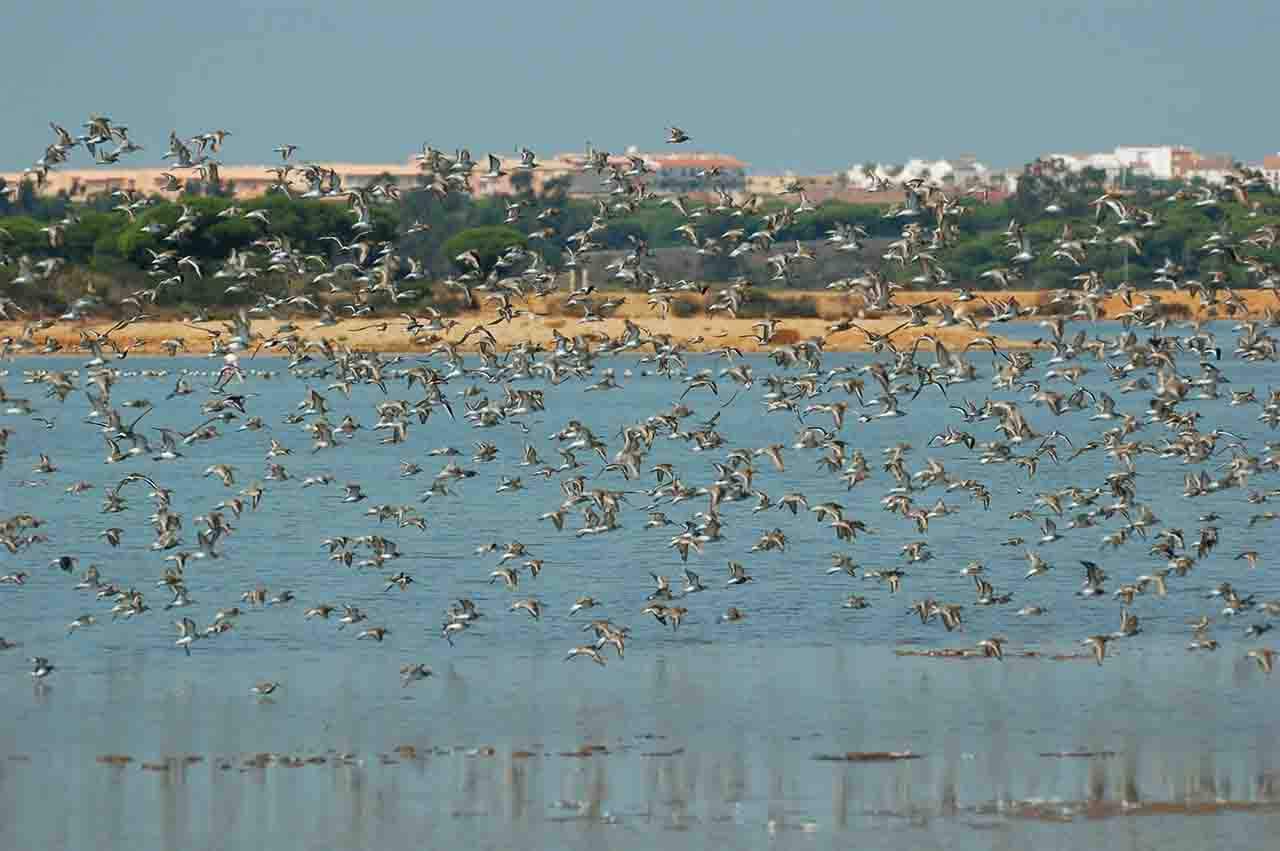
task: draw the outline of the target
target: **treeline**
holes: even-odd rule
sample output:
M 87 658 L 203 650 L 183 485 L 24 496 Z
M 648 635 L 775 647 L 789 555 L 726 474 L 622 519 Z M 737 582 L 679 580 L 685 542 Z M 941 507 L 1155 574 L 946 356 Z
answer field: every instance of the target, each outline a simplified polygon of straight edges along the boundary
M 58 197 L 42 198 L 24 187 L 13 201 L 0 200 L 0 286 L 16 277 L 20 257 L 32 262 L 63 257 L 69 270 L 89 273 L 60 288 L 53 279 L 48 289 L 67 299 L 84 280 L 110 280 L 125 288 L 147 281 L 154 254 L 171 249 L 196 260 L 208 274 L 217 271 L 234 252 L 249 252 L 265 237 L 283 240 L 292 251 L 315 255 L 334 265 L 346 259 L 328 235 L 350 244 L 354 217 L 341 199 L 305 200 L 275 194 L 249 200 L 203 195 L 168 200 L 157 197 L 144 206 L 104 194 L 81 203 Z M 741 275 L 762 286 L 777 285 L 761 252 L 731 259 L 727 251 L 696 253 L 679 227 L 692 222 L 700 238 L 718 240 L 728 230 L 743 229 L 748 235 L 761 228 L 766 216 L 796 202 L 793 196 L 766 199 L 753 214 L 715 208 L 714 202 L 686 200 L 686 213 L 702 209 L 692 220 L 671 204 L 650 200 L 632 211 L 618 210 L 613 199 L 589 200 L 568 197 L 554 182 L 543 193 L 524 192 L 514 197 L 476 198 L 456 192 L 442 198 L 427 191 L 408 191 L 374 206 L 368 240 L 393 243 L 395 254 L 418 262 L 428 283 L 417 286 L 428 299 L 434 282 L 464 270 L 456 259 L 460 248 L 478 248 L 488 265 L 509 245 L 520 244 L 539 252 L 552 270 L 569 261 L 570 236 L 587 229 L 604 208 L 608 227 L 591 237 L 605 255 L 645 244 L 657 254 L 683 258 L 672 269 L 711 284 Z M 1168 259 L 1185 267 L 1188 279 L 1223 269 L 1234 286 L 1253 285 L 1247 270 L 1210 251 L 1210 237 L 1269 263 L 1280 264 L 1280 253 L 1240 242 L 1263 227 L 1280 227 L 1280 200 L 1268 193 L 1255 194 L 1247 205 L 1225 198 L 1212 205 L 1163 200 L 1172 187 L 1149 186 L 1124 201 L 1150 210 L 1158 220 L 1155 228 L 1123 228 L 1109 223 L 1089 251 L 1086 267 L 1102 270 L 1108 281 L 1149 285 L 1155 268 Z M 1036 259 L 1023 267 L 1019 288 L 1065 287 L 1082 269 L 1051 254 L 1066 224 L 1080 240 L 1094 236 L 1095 207 L 1090 205 L 1102 191 L 1101 182 L 1084 177 L 1068 184 L 1024 180 L 1017 194 L 994 204 L 963 197 L 964 212 L 952 217 L 958 236 L 931 252 L 954 284 L 984 288 L 995 284 L 980 277 L 985 271 L 1006 266 L 1017 249 L 1008 247 L 1004 231 L 1016 218 L 1030 237 Z M 796 241 L 818 245 L 818 263 L 794 264 L 789 285 L 820 289 L 837 276 L 850 276 L 871 267 L 907 286 L 920 269 L 880 259 L 884 244 L 899 237 L 908 221 L 918 221 L 927 232 L 935 223 L 929 211 L 913 219 L 885 214 L 890 207 L 830 201 L 799 215 L 778 234 L 773 252 L 792 251 Z M 858 225 L 870 235 L 863 255 L 822 252 L 821 242 L 840 225 Z M 225 283 L 205 276 L 184 281 L 174 301 L 201 304 L 226 302 Z M 1127 231 L 1140 235 L 1140 252 L 1111 241 Z M 168 238 L 181 225 L 185 235 L 176 242 Z M 591 280 L 599 286 L 610 283 L 602 273 Z M 49 238 L 51 225 L 58 231 L 54 246 Z

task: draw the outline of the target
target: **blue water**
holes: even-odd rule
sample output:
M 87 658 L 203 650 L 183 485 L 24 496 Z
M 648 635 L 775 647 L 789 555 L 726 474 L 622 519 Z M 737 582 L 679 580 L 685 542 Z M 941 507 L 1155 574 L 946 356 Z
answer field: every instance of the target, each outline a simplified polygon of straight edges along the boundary
M 1097 451 L 1059 466 L 1044 458 L 1034 479 L 1015 465 L 981 465 L 965 448 L 926 445 L 949 422 L 991 441 L 995 422 L 964 425 L 934 387 L 902 405 L 908 417 L 858 424 L 852 412 L 840 436 L 865 453 L 873 475 L 852 491 L 815 465 L 821 451 L 789 449 L 801 424 L 789 413 L 764 414 L 762 381 L 722 409 L 732 390 L 690 392 L 687 428 L 720 410 L 724 448 L 703 452 L 660 435 L 633 482 L 579 450 L 587 485 L 629 492 L 618 532 L 575 538 L 581 514 L 571 510 L 562 533 L 538 517 L 561 502 L 560 480 L 517 465 L 526 441 L 552 466 L 561 461 L 549 436 L 577 417 L 617 452 L 620 429 L 670 407 L 685 389 L 627 356 L 608 360 L 624 389 L 587 393 L 585 382 L 515 384 L 544 390 L 547 410 L 484 430 L 438 411 L 397 446 L 379 446 L 374 403 L 422 397 L 401 379 L 354 387 L 348 400 L 326 380 L 289 377 L 282 361 L 258 359 L 239 392 L 271 428 L 253 432 L 219 424 L 222 438 L 183 447 L 184 459 L 103 464 L 105 445 L 81 392 L 60 403 L 23 381 L 24 371 L 80 369 L 79 357 L 10 361 L 5 391 L 31 400 L 52 429 L 19 414 L 0 417 L 13 432 L 0 476 L 0 519 L 25 511 L 42 519 L 47 542 L 0 558 L 0 572 L 28 571 L 24 586 L 0 585 L 0 635 L 22 645 L 0 654 L 0 847 L 421 847 L 463 841 L 483 847 L 761 847 L 777 844 L 911 848 L 1092 847 L 1117 836 L 1131 847 L 1261 847 L 1275 829 L 1275 684 L 1244 653 L 1269 643 L 1243 630 L 1268 619 L 1258 610 L 1227 618 L 1209 592 L 1224 580 L 1261 601 L 1280 598 L 1266 524 L 1247 521 L 1270 505 L 1247 505 L 1239 488 L 1192 500 L 1181 497 L 1185 465 L 1146 454 L 1138 461 L 1138 499 L 1194 546 L 1201 514 L 1220 513 L 1221 545 L 1183 578 L 1169 577 L 1169 596 L 1135 598 L 1142 634 L 1112 642 L 1106 664 L 1047 656 L 1084 653 L 1082 638 L 1118 629 L 1121 605 L 1109 591 L 1164 564 L 1137 535 L 1117 551 L 1099 545 L 1123 518 L 1074 531 L 1041 548 L 1037 524 L 1008 517 L 1051 489 L 1101 486 L 1120 466 Z M 729 449 L 784 444 L 785 472 L 758 457 L 755 484 L 776 500 L 790 491 L 840 503 L 874 530 L 844 544 L 810 514 L 752 510 L 755 500 L 723 504 L 723 537 L 689 558 L 709 590 L 675 602 L 690 609 L 678 632 L 642 614 L 655 572 L 682 580 L 671 527 L 644 530 L 654 462 L 673 463 L 687 485 L 709 486 Z M 126 512 L 100 514 L 104 492 L 133 470 L 172 490 L 186 550 L 195 549 L 196 517 L 256 481 L 267 490 L 258 510 L 227 518 L 235 530 L 217 544 L 222 558 L 190 561 L 184 578 L 195 605 L 165 612 L 164 553 L 153 552 L 146 484 L 125 486 Z M 112 392 L 113 404 L 144 397 L 158 406 L 138 426 L 190 429 L 202 420 L 216 361 L 128 358 Z M 954 478 L 980 478 L 994 495 L 991 509 L 937 486 L 914 496 L 926 509 L 941 496 L 958 513 L 931 520 L 927 537 L 878 502 L 894 482 L 881 468 L 883 446 L 910 442 L 909 471 L 936 457 Z M 1038 432 L 1059 428 L 1079 446 L 1117 423 L 1088 421 L 1089 411 L 1056 417 L 1017 394 L 990 391 L 990 356 L 973 354 L 980 380 L 949 388 L 950 399 L 1016 398 Z M 284 421 L 311 386 L 327 397 L 332 424 L 350 412 L 365 426 L 338 449 L 311 454 L 311 436 Z M 328 560 L 321 538 L 373 533 L 394 539 L 403 557 L 363 571 Z M 632 628 L 625 659 L 563 661 L 590 615 Z M 1217 425 L 1242 435 L 1260 458 L 1269 435 L 1254 406 L 1228 407 L 1225 399 L 1184 403 L 1203 412 L 1202 431 Z M 111 583 L 144 591 L 150 612 L 112 623 L 109 604 L 74 586 L 90 563 Z M 475 555 L 477 545 L 518 540 L 545 565 L 536 579 L 523 570 L 517 592 L 489 582 L 500 552 Z M 233 604 L 245 610 L 229 633 L 196 643 L 189 658 L 173 645 L 178 616 L 204 625 Z M 1006 638 L 1006 661 L 902 657 L 897 651 L 972 647 L 990 635 Z M 450 460 L 425 454 L 447 444 L 478 475 L 421 504 L 432 476 Z M 460 596 L 472 599 L 485 616 L 450 646 L 439 635 L 445 609 Z M 904 568 L 902 587 L 825 572 L 833 552 L 849 552 L 865 570 Z M 952 633 L 907 611 L 924 597 L 965 605 L 963 629 Z M 1280 370 L 1223 359 L 1227 389 L 1276 385 Z M 320 603 L 358 605 L 370 619 L 339 631 L 337 618 L 304 620 L 304 608 Z M 963 566 L 976 559 L 1010 605 L 978 606 Z M 816 761 L 813 755 L 888 750 L 918 753 L 919 760 L 862 764 Z M 364 514 L 372 504 L 414 505 L 427 522 L 426 532 Z M 1211 614 L 1218 651 L 1187 653 L 1191 619 Z M 1111 574 L 1104 597 L 1079 598 L 1085 558 Z M 288 447 L 288 481 L 263 481 L 271 436 Z M 289 604 L 253 609 L 239 595 L 258 587 L 297 594 Z M 500 401 L 503 385 L 453 379 L 445 389 L 459 415 L 468 384 Z M 761 534 L 779 527 L 789 536 L 786 552 L 749 552 Z M 704 496 L 660 508 L 677 524 L 708 507 Z M 899 548 L 926 538 L 934 560 L 908 566 Z M 28 675 L 30 656 L 47 656 L 58 668 L 37 687 Z M 1048 574 L 1024 581 L 1027 548 L 1056 565 Z M 1144 416 L 1149 394 L 1117 394 L 1117 410 Z M 435 676 L 402 688 L 398 669 L 418 661 Z M 755 582 L 726 589 L 728 560 L 742 561 Z M 1107 390 L 1106 367 L 1086 357 L 1086 387 Z M 200 474 L 213 462 L 237 468 L 232 488 Z M 385 591 L 384 577 L 403 569 L 415 578 L 408 591 Z M 542 601 L 541 620 L 506 608 L 527 595 Z M 350 505 L 339 500 L 343 483 L 358 482 L 370 498 Z M 497 461 L 471 461 L 473 441 L 496 444 Z M 524 491 L 496 494 L 499 476 L 522 476 Z M 248 693 L 260 679 L 282 683 L 268 701 Z M 165 400 L 183 370 L 197 392 Z M 586 593 L 600 605 L 571 619 L 567 608 Z M 391 629 L 383 643 L 355 638 L 367 625 Z M 1039 754 L 1080 749 L 1107 755 L 1059 760 Z M 67 623 L 87 612 L 99 623 L 68 636 Z M 80 560 L 70 575 L 47 565 L 62 554 Z M 867 355 L 835 355 L 823 367 L 870 362 Z M 1152 423 L 1133 438 L 1157 444 L 1166 432 Z M 111 525 L 125 530 L 116 550 L 97 533 Z M 337 482 L 303 489 L 302 479 L 325 471 Z M 1262 554 L 1257 571 L 1233 557 L 1250 548 Z M 1253 476 L 1249 490 L 1274 488 L 1274 472 Z M 41 451 L 59 468 L 50 475 L 32 471 Z M 401 460 L 422 464 L 422 475 L 400 478 Z M 609 749 L 589 757 L 564 755 L 590 743 Z M 868 609 L 842 608 L 849 593 L 865 595 Z M 1032 602 L 1049 610 L 1037 619 L 1014 614 Z M 719 621 L 730 605 L 747 613 L 741 622 Z M 107 753 L 134 757 L 124 766 L 98 762 Z M 65 489 L 81 479 L 96 487 L 76 496 Z M 756 357 L 756 378 L 780 370 Z M 690 370 L 725 362 L 691 356 Z M 1014 534 L 1028 539 L 1026 547 L 998 546 Z

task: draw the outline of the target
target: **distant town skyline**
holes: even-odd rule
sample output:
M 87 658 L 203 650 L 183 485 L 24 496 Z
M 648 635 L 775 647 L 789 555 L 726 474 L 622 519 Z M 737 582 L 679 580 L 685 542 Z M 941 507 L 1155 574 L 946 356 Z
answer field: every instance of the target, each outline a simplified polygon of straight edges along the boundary
M 584 148 L 664 150 L 665 127 L 678 124 L 692 136 L 689 149 L 732 153 L 758 173 L 839 171 L 861 161 L 898 162 L 971 153 L 994 168 L 1012 167 L 1049 151 L 1100 151 L 1119 145 L 1182 145 L 1256 162 L 1280 149 L 1280 113 L 1254 101 L 1269 94 L 1264 58 L 1276 33 L 1268 3 L 1241 0 L 1227 14 L 1202 3 L 1129 0 L 1075 4 L 1006 2 L 885 8 L 830 1 L 775 4 L 681 4 L 657 0 L 640 6 L 488 4 L 479 15 L 463 4 L 426 4 L 389 0 L 353 7 L 286 0 L 231 0 L 188 17 L 155 0 L 128 0 L 100 7 L 55 0 L 6 9 L 7 48 L 0 58 L 7 84 L 0 93 L 0 171 L 30 166 L 53 139 L 50 120 L 74 131 L 93 112 L 107 113 L 147 149 L 126 158 L 130 167 L 160 166 L 170 129 L 185 137 L 220 128 L 232 131 L 220 158 L 228 164 L 270 163 L 275 145 L 296 143 L 300 160 L 400 162 L 425 142 L 445 150 L 467 145 L 477 157 L 527 146 L 544 156 Z M 86 152 L 77 150 L 69 167 L 90 165 Z

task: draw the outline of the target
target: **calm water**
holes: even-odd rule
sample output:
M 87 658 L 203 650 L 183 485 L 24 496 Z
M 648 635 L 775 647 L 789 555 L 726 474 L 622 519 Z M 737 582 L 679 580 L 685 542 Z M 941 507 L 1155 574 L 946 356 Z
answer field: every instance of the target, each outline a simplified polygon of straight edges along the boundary
M 682 602 L 691 612 L 677 633 L 641 614 L 653 572 L 679 576 L 679 556 L 665 545 L 677 528 L 643 530 L 647 497 L 633 492 L 618 533 L 575 539 L 576 514 L 561 533 L 537 516 L 561 502 L 559 485 L 517 465 L 526 440 L 550 463 L 559 463 L 550 435 L 576 416 L 617 451 L 619 428 L 670 406 L 684 387 L 640 372 L 633 358 L 601 363 L 636 370 L 619 391 L 585 392 L 583 382 L 545 388 L 548 410 L 513 426 L 479 430 L 436 414 L 398 446 L 378 446 L 375 387 L 356 386 L 349 401 L 321 381 L 253 377 L 239 391 L 272 428 L 187 446 L 184 460 L 104 465 L 105 447 L 80 393 L 59 404 L 22 380 L 22 370 L 79 367 L 68 358 L 10 362 L 6 391 L 33 399 L 53 430 L 12 414 L 0 517 L 26 511 L 45 519 L 49 542 L 0 559 L 0 571 L 29 571 L 25 586 L 1 585 L 0 635 L 23 644 L 0 655 L 0 847 L 424 847 L 461 841 L 487 848 L 786 846 L 926 848 L 1049 847 L 1262 847 L 1278 827 L 1276 686 L 1243 653 L 1267 643 L 1243 632 L 1263 614 L 1223 618 L 1207 593 L 1225 579 L 1262 600 L 1280 597 L 1266 523 L 1251 526 L 1241 490 L 1184 500 L 1181 463 L 1142 457 L 1137 498 L 1193 541 L 1202 513 L 1221 512 L 1222 544 L 1163 597 L 1136 598 L 1143 634 L 1115 643 L 1103 668 L 1087 660 L 960 661 L 896 655 L 895 650 L 966 647 L 1000 634 L 1010 649 L 1077 654 L 1081 638 L 1119 628 L 1118 601 L 1077 598 L 1084 558 L 1100 562 L 1115 587 L 1163 565 L 1137 537 L 1117 552 L 1098 545 L 1121 521 L 1075 531 L 1040 549 L 1056 569 L 1026 582 L 1024 548 L 997 546 L 1013 534 L 1035 541 L 1037 526 L 1008 516 L 1052 488 L 1101 485 L 1117 467 L 1097 452 L 1058 467 L 1044 459 L 1034 480 L 1012 465 L 981 465 L 964 449 L 925 446 L 947 420 L 992 440 L 993 423 L 963 426 L 931 387 L 897 420 L 846 423 L 842 436 L 867 454 L 874 476 L 852 491 L 816 468 L 817 451 L 787 449 L 785 473 L 761 462 L 755 483 L 775 498 L 801 490 L 812 504 L 835 499 L 876 531 L 842 546 L 812 515 L 751 511 L 754 500 L 724 505 L 724 539 L 689 557 L 709 589 Z M 279 460 L 293 479 L 267 483 L 261 508 L 234 519 L 220 559 L 191 562 L 186 578 L 195 606 L 166 613 L 144 485 L 129 485 L 126 513 L 99 514 L 103 493 L 131 469 L 146 472 L 171 489 L 191 549 L 198 516 L 262 476 L 271 435 L 295 451 Z M 930 522 L 931 561 L 910 566 L 897 596 L 879 582 L 824 575 L 832 551 L 850 552 L 865 569 L 905 566 L 899 547 L 923 536 L 878 503 L 893 481 L 879 467 L 881 446 L 909 441 L 912 472 L 937 457 L 953 476 L 983 479 L 996 497 L 987 513 L 963 493 L 934 488 L 916 497 L 926 507 L 941 496 L 960 513 Z M 721 413 L 726 449 L 702 454 L 660 436 L 646 461 L 674 463 L 687 484 L 708 485 L 727 449 L 792 443 L 799 424 L 789 414 L 762 415 L 760 382 Z M 120 377 L 112 401 L 148 398 L 159 406 L 140 425 L 193 428 L 210 379 L 196 377 L 197 393 L 165 401 L 179 370 L 210 370 L 209 360 L 127 360 L 129 369 L 168 369 L 168 378 Z M 366 427 L 339 450 L 310 454 L 310 436 L 283 421 L 306 385 L 327 395 L 334 424 L 350 412 Z M 602 604 L 590 613 L 633 627 L 625 660 L 562 662 L 567 649 L 588 640 L 567 607 L 588 592 Z M 395 539 L 404 558 L 363 572 L 328 561 L 321 538 L 374 532 Z M 521 540 L 546 566 L 514 593 L 487 583 L 498 554 L 474 555 L 477 544 Z M 111 624 L 109 606 L 72 586 L 90 562 L 115 584 L 145 590 L 152 612 Z M 301 613 L 318 602 L 355 604 L 392 631 L 381 645 Z M 189 659 L 175 646 L 172 621 L 186 613 L 204 626 L 219 608 L 245 608 L 232 632 L 197 644 Z M 1234 407 L 1200 401 L 1206 422 L 1244 434 L 1256 455 L 1269 437 L 1255 406 Z M 459 463 L 480 473 L 449 496 L 417 501 L 445 460 L 425 453 L 446 444 L 465 452 Z M 1023 401 L 1035 429 L 1063 429 L 1079 444 L 1113 425 L 1078 413 L 1058 418 Z M 926 596 L 966 605 L 964 630 L 949 634 L 906 611 Z M 465 595 L 487 615 L 451 647 L 438 634 L 444 609 Z M 963 565 L 981 559 L 996 590 L 1015 592 L 1012 605 L 977 607 Z M 370 504 L 417 504 L 429 523 L 425 532 L 364 516 Z M 816 754 L 909 749 L 921 759 L 868 765 L 813 760 Z M 1280 383 L 1276 367 L 1222 361 L 1233 388 Z M 1187 653 L 1188 619 L 1213 614 L 1217 653 Z M 950 388 L 951 398 L 1016 398 L 990 392 L 989 357 L 976 356 L 980 381 Z M 258 586 L 298 595 L 291 605 L 249 609 L 239 595 Z M 44 689 L 31 686 L 27 656 L 46 655 L 59 667 Z M 779 526 L 790 536 L 786 552 L 748 553 L 761 533 Z M 402 689 L 397 669 L 410 661 L 430 664 L 436 676 Z M 725 589 L 727 560 L 744 561 L 756 582 Z M 536 596 L 546 607 L 541 622 L 506 607 L 517 597 Z M 234 489 L 198 474 L 217 461 L 237 467 Z M 653 486 L 608 473 L 587 484 L 634 491 Z M 383 577 L 403 568 L 416 579 L 408 592 L 385 592 Z M 468 457 L 475 440 L 495 442 L 499 460 L 477 464 Z M 663 509 L 677 524 L 707 505 L 703 497 Z M 1148 396 L 1113 391 L 1120 411 L 1143 413 Z M 247 689 L 264 678 L 284 683 L 271 701 L 257 701 Z M 343 482 L 360 482 L 370 499 L 353 505 L 338 500 Z M 686 398 L 699 422 L 716 409 L 702 390 Z M 524 492 L 494 493 L 502 474 L 523 476 Z M 68 637 L 67 622 L 91 611 L 100 623 Z M 1089 387 L 1105 388 L 1106 368 L 1086 359 Z M 47 566 L 60 554 L 81 560 L 74 576 Z M 327 470 L 338 484 L 302 489 L 301 479 Z M 840 606 L 849 593 L 865 594 L 872 606 L 857 612 Z M 60 468 L 50 476 L 31 472 L 41 450 Z M 111 525 L 126 530 L 114 551 L 96 533 Z M 1232 556 L 1251 548 L 1264 555 L 1254 572 Z M 1105 751 L 1095 758 L 1053 759 L 1042 752 Z M 400 379 L 388 385 L 390 398 L 419 399 Z M 423 475 L 399 478 L 400 460 L 422 463 Z M 1014 615 L 1030 602 L 1049 608 L 1038 620 Z M 823 365 L 868 362 L 865 355 L 830 355 Z M 718 621 L 729 605 L 748 613 L 739 624 Z M 97 487 L 77 496 L 64 489 L 82 478 Z M 590 743 L 609 749 L 589 757 L 567 755 Z M 107 753 L 133 756 L 124 766 L 98 762 Z M 588 477 L 602 464 L 579 451 Z M 1250 482 L 1259 491 L 1276 481 L 1269 473 Z M 757 378 L 775 369 L 757 358 Z

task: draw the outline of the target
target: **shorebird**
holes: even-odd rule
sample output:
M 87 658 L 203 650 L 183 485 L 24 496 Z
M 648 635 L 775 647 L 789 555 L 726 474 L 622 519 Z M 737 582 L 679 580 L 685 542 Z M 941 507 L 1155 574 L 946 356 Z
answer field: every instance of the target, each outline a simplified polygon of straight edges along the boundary
M 1246 652 L 1246 657 L 1255 660 L 1262 671 L 1268 675 L 1272 673 L 1276 652 L 1269 648 L 1260 648 L 1256 649 L 1252 649 Z
M 1106 655 L 1107 651 L 1107 646 L 1112 637 L 1109 635 L 1095 635 L 1083 640 L 1080 644 L 1090 647 L 1097 664 L 1101 666 Z
M 68 627 L 68 635 L 71 635 L 75 630 L 85 628 L 91 626 L 96 623 L 95 617 L 90 614 L 84 614 L 71 621 Z
M 651 572 L 650 575 L 655 584 L 656 588 L 646 599 L 651 601 L 656 599 L 671 600 L 673 595 L 670 586 L 669 581 L 667 577 L 658 575 Z
M 578 598 L 570 609 L 568 615 L 571 616 L 580 611 L 592 608 L 597 605 L 597 601 L 593 598 L 589 596 L 583 596 Z
M 978 642 L 978 647 L 981 651 L 984 657 L 996 659 L 1003 662 L 1003 645 L 1006 639 L 1000 638 L 989 638 Z
M 452 647 L 453 645 L 453 636 L 460 633 L 469 628 L 471 622 L 466 620 L 449 619 L 443 626 L 442 631 L 442 635 Z
M 1141 630 L 1138 617 L 1132 613 L 1126 610 L 1122 610 L 1121 615 L 1121 625 L 1119 630 L 1109 637 L 1114 638 L 1129 637 L 1138 634 Z
M 1053 566 L 1047 562 L 1037 554 L 1028 550 L 1025 555 L 1030 566 L 1024 578 L 1029 579 L 1047 573 Z
M 536 620 L 540 619 L 541 611 L 541 605 L 539 601 L 533 598 L 528 598 L 516 601 L 509 606 L 509 611 L 515 611 L 522 610 L 527 612 L 532 618 Z
M 490 577 L 489 584 L 494 584 L 499 578 L 503 581 L 506 588 L 510 590 L 515 590 L 519 584 L 519 576 L 515 568 L 507 567 L 499 567 L 489 574 Z
M 408 586 L 414 582 L 413 577 L 401 570 L 387 579 L 387 584 L 383 592 L 389 591 L 394 587 L 398 587 L 403 591 L 408 590 Z
M 826 575 L 831 575 L 839 573 L 843 573 L 852 578 L 856 578 L 856 572 L 860 565 L 854 561 L 851 557 L 845 554 L 837 553 L 831 554 L 832 566 L 826 570 Z
M 426 679 L 433 675 L 433 671 L 425 665 L 420 663 L 406 664 L 400 668 L 402 687 L 406 687 L 412 683 L 417 681 Z
M 339 631 L 347 626 L 366 620 L 367 616 L 356 607 L 345 604 L 342 606 L 343 614 L 339 621 Z
M 740 563 L 730 561 L 728 567 L 730 578 L 726 583 L 726 586 L 741 585 L 753 581 L 753 578 L 745 572 L 744 566 Z
M 684 571 L 686 581 L 682 589 L 682 594 L 687 595 L 707 590 L 701 582 L 697 574 L 686 568 Z
M 175 645 L 183 648 L 187 656 L 190 656 L 190 648 L 192 643 L 202 637 L 198 630 L 197 626 L 191 618 L 185 618 L 175 623 L 179 633 L 179 638 L 175 641 Z
M 566 661 L 570 660 L 576 657 L 583 657 L 587 658 L 601 666 L 606 666 L 606 661 L 597 648 L 590 645 L 585 645 L 572 648 L 565 657 Z
M 256 695 L 261 698 L 268 696 L 272 694 L 281 687 L 281 683 L 273 681 L 263 681 L 256 684 L 250 688 L 250 693 Z
M 216 476 L 226 488 L 233 486 L 235 482 L 234 475 L 234 468 L 224 464 L 215 464 L 206 468 L 204 472 L 204 476 Z

